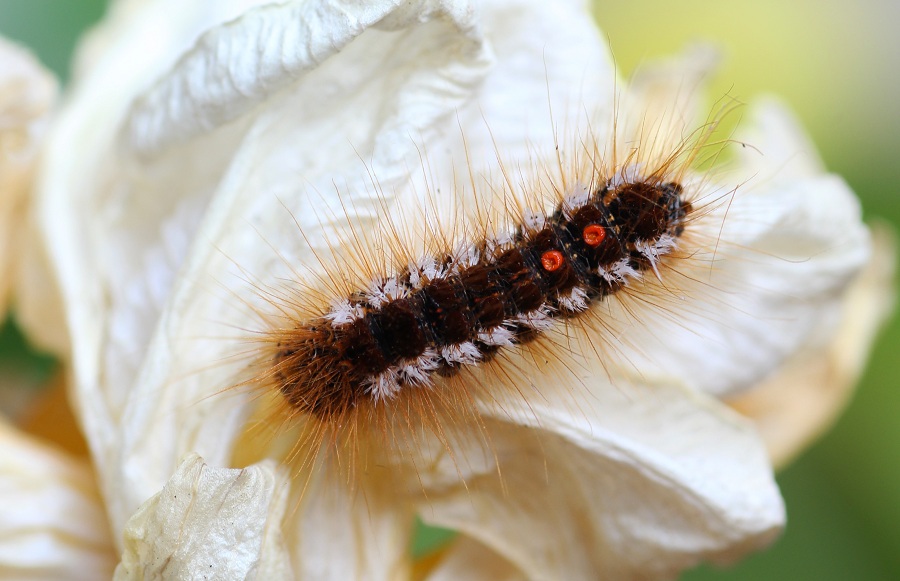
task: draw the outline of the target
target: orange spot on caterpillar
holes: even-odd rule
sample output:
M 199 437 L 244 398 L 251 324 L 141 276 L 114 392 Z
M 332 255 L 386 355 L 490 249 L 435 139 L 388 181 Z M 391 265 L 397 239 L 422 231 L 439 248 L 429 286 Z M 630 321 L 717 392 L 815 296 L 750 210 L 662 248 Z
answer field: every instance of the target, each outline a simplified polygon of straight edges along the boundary
M 561 252 L 557 250 L 551 250 L 542 254 L 541 261 L 543 268 L 549 272 L 557 271 L 564 264 L 565 260 Z
M 590 224 L 584 228 L 582 236 L 585 243 L 592 247 L 597 247 L 606 239 L 606 229 L 597 224 Z

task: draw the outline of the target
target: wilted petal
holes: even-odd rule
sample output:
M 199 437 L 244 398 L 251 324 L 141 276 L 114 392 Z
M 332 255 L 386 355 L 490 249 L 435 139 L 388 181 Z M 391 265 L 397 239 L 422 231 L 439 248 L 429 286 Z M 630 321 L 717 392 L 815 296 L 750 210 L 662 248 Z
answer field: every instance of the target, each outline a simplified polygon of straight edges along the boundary
M 689 224 L 680 246 L 692 259 L 674 263 L 663 285 L 670 299 L 660 308 L 646 308 L 633 318 L 629 312 L 617 313 L 620 318 L 640 321 L 616 337 L 624 344 L 623 355 L 642 376 L 675 376 L 685 383 L 715 395 L 727 395 L 746 389 L 770 374 L 807 342 L 833 334 L 844 290 L 869 257 L 869 233 L 862 222 L 859 203 L 844 181 L 833 175 L 810 172 L 816 153 L 807 149 L 808 139 L 796 131 L 792 117 L 774 102 L 763 102 L 751 110 L 747 132 L 756 142 L 737 136 L 738 164 L 727 173 L 713 173 L 700 189 L 703 193 L 697 206 L 703 217 Z M 740 142 L 752 142 L 753 148 L 743 147 Z
M 6 578 L 55 581 L 80 580 L 88 581 L 109 578 L 115 565 L 115 558 L 105 513 L 89 466 L 18 432 L 4 423 L 0 423 L 0 553 L 0 574 Z
M 471 15 L 472 6 L 465 2 L 401 4 L 391 1 L 372 2 L 323 0 L 315 2 L 295 1 L 268 5 L 242 15 L 240 19 L 206 31 L 193 48 L 182 56 L 171 72 L 135 103 L 129 121 L 128 139 L 140 152 L 155 151 L 232 121 L 300 79 L 342 50 L 369 28 L 394 31 L 408 29 L 416 23 L 443 22 L 451 25 L 450 35 L 436 27 L 432 33 L 443 36 L 436 39 L 452 57 L 437 54 L 432 64 L 437 68 L 451 64 L 455 78 L 448 83 L 428 72 L 420 79 L 408 79 L 406 83 L 431 85 L 430 91 L 458 92 L 467 74 L 477 81 L 481 75 L 470 63 L 484 59 L 482 35 Z M 443 115 L 445 103 L 430 104 L 426 99 L 404 104 L 401 91 L 396 114 L 406 115 L 412 107 L 420 109 L 419 114 L 429 115 L 424 110 L 435 107 Z M 334 89 L 323 85 L 319 89 L 325 93 Z M 429 57 L 422 52 L 421 65 Z M 348 68 L 346 76 L 356 76 Z
M 894 281 L 896 262 L 896 239 L 888 229 L 876 227 L 873 231 L 873 256 L 866 268 L 854 281 L 843 298 L 839 324 L 832 334 L 806 346 L 777 374 L 753 389 L 728 402 L 739 412 L 753 420 L 767 445 L 772 462 L 777 466 L 784 466 L 817 437 L 830 427 L 849 399 L 862 371 L 876 334 L 894 306 L 896 292 Z
M 291 552 L 294 570 L 299 578 L 326 581 L 341 581 L 347 579 L 366 581 L 408 580 L 410 563 L 408 550 L 411 542 L 414 514 L 410 505 L 404 503 L 400 491 L 385 487 L 378 489 L 367 489 L 354 482 L 348 483 L 344 477 L 333 472 L 322 465 L 307 482 L 304 477 L 295 478 L 297 497 L 297 509 L 287 516 L 285 527 L 285 533 Z
M 280 526 L 284 514 L 287 487 L 274 462 L 267 462 L 240 470 L 215 468 L 207 465 L 199 456 L 193 455 L 186 459 L 159 493 L 146 501 L 127 523 L 125 530 L 125 552 L 114 574 L 117 580 L 140 579 L 289 579 L 293 578 Z
M 712 399 L 667 384 L 617 388 L 592 383 L 590 396 L 544 394 L 547 402 L 531 401 L 527 407 L 512 402 L 489 411 L 494 419 L 485 420 L 485 440 L 497 463 L 487 462 L 479 472 L 464 472 L 465 483 L 450 484 L 456 473 L 424 473 L 427 498 L 419 514 L 428 523 L 460 530 L 500 554 L 530 579 L 631 579 L 668 578 L 702 560 L 729 562 L 772 541 L 784 523 L 784 508 L 763 447 L 751 424 Z M 554 372 L 532 372 L 534 385 L 554 385 Z M 444 463 L 446 469 L 460 468 L 455 463 Z M 484 454 L 472 449 L 470 456 Z
M 19 253 L 29 248 L 21 246 L 20 234 L 21 223 L 25 215 L 22 201 L 26 191 L 30 188 L 39 145 L 43 138 L 49 113 L 55 102 L 57 87 L 55 79 L 27 51 L 0 38 L 0 319 L 5 315 L 8 292 L 13 283 L 13 269 Z

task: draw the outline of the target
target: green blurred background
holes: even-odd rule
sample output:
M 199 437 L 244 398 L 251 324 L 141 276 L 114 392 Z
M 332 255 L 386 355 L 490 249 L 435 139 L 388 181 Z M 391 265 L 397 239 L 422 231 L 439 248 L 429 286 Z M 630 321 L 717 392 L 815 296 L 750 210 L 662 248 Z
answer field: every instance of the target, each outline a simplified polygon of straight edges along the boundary
M 900 3 L 889 0 L 710 1 L 688 0 L 676 3 L 657 0 L 627 2 L 595 1 L 597 18 L 625 75 L 645 59 L 675 53 L 692 40 L 710 40 L 721 45 L 725 58 L 715 93 L 728 92 L 745 100 L 760 92 L 774 92 L 791 104 L 810 132 L 829 168 L 845 177 L 862 199 L 867 218 L 900 224 L 900 200 L 895 196 L 900 179 L 900 52 Z M 792 580 L 900 580 L 900 398 L 894 384 L 900 376 L 900 359 L 895 356 L 900 345 L 900 326 L 895 321 L 881 337 L 855 400 L 833 431 L 778 477 L 788 506 L 789 522 L 786 534 L 770 551 L 751 557 L 728 571 L 703 568 L 683 576 L 685 581 Z M 72 49 L 80 32 L 101 17 L 106 0 L 0 0 L 0 33 L 29 46 L 45 64 L 65 80 Z M 33 378 L 47 375 L 48 362 L 28 357 L 15 330 L 8 327 L 3 332 L 0 365 Z M 428 546 L 428 538 L 421 538 L 420 551 Z

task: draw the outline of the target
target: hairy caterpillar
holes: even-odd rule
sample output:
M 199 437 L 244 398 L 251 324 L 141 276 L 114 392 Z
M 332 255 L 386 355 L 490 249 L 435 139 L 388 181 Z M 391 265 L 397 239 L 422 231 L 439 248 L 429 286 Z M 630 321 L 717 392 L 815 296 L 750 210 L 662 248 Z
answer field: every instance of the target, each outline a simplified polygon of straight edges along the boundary
M 635 143 L 620 160 L 615 145 L 590 136 L 573 140 L 568 159 L 557 158 L 554 165 L 537 155 L 528 169 L 518 168 L 521 191 L 506 176 L 500 185 L 482 186 L 470 175 L 475 211 L 448 219 L 437 210 L 417 225 L 382 208 L 378 232 L 367 234 L 348 220 L 346 238 L 329 256 L 317 256 L 322 272 L 315 283 L 287 281 L 280 287 L 263 289 L 265 300 L 275 306 L 275 314 L 263 314 L 268 328 L 262 331 L 257 364 L 259 373 L 247 383 L 275 396 L 281 417 L 299 421 L 307 432 L 289 444 L 292 454 L 311 461 L 325 440 L 342 450 L 351 438 L 350 452 L 355 455 L 366 434 L 376 434 L 377 446 L 417 445 L 415 432 L 426 428 L 449 448 L 451 435 L 461 424 L 479 429 L 478 399 L 501 400 L 508 394 L 486 393 L 487 378 L 495 378 L 527 406 L 527 394 L 541 389 L 528 383 L 529 366 L 559 368 L 563 374 L 582 357 L 605 358 L 604 365 L 615 366 L 615 325 L 630 324 L 610 312 L 608 302 L 627 294 L 647 308 L 668 309 L 680 291 L 673 267 L 690 256 L 696 263 L 712 250 L 682 249 L 681 239 L 693 221 L 705 219 L 711 208 L 734 192 L 702 191 L 708 172 L 691 173 L 694 165 L 720 153 L 723 143 L 711 139 L 728 107 L 724 107 L 691 134 L 647 137 L 651 147 Z M 664 152 L 655 140 L 675 142 Z M 485 191 L 494 193 L 487 203 L 481 198 Z
M 504 239 L 480 240 L 439 257 L 426 256 L 398 273 L 374 280 L 369 287 L 341 300 L 326 314 L 299 325 L 279 343 L 276 365 L 281 382 L 280 390 L 293 408 L 325 417 L 341 415 L 367 398 L 385 405 L 403 388 L 431 388 L 434 375 L 452 376 L 464 366 L 487 362 L 501 349 L 529 342 L 553 327 L 556 319 L 583 314 L 594 303 L 626 286 L 630 279 L 655 268 L 658 262 L 674 248 L 690 206 L 681 199 L 682 186 L 674 182 L 657 184 L 650 180 L 607 184 L 593 191 L 582 185 L 548 216 L 533 213 Z

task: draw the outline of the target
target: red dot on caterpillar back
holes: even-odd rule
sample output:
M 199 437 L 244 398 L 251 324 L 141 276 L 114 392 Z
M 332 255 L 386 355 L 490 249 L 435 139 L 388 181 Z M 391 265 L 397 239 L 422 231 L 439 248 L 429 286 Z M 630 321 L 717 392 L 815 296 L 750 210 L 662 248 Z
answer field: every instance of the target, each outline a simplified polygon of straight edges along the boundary
M 559 269 L 563 265 L 565 260 L 563 254 L 557 250 L 549 250 L 551 251 L 544 252 L 541 257 L 541 263 L 544 269 L 549 272 L 553 272 Z
M 597 224 L 590 224 L 583 229 L 583 239 L 586 244 L 592 247 L 597 247 L 603 242 L 606 237 L 606 230 L 604 227 Z

